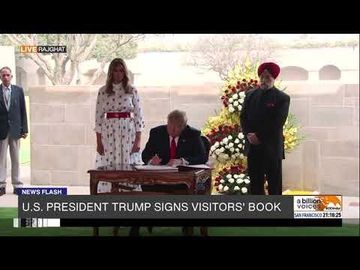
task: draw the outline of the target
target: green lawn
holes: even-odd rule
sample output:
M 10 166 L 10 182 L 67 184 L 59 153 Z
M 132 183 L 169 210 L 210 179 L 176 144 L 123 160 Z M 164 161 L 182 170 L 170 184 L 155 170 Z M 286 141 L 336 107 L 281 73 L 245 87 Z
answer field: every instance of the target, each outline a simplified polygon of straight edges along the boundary
M 359 225 L 346 224 L 342 227 L 267 227 L 209 227 L 209 236 L 359 236 Z M 11 220 L 17 216 L 17 208 L 0 208 L 0 236 L 92 236 L 92 227 L 79 227 L 57 228 L 13 228 L 13 220 Z M 181 236 L 182 234 L 180 228 L 167 227 L 155 227 L 150 235 L 146 228 L 142 228 L 141 233 L 142 236 Z M 112 236 L 112 227 L 105 227 L 100 229 L 100 236 Z M 129 228 L 121 228 L 119 232 L 119 236 L 127 236 L 128 234 Z M 195 235 L 200 235 L 199 230 L 195 228 Z

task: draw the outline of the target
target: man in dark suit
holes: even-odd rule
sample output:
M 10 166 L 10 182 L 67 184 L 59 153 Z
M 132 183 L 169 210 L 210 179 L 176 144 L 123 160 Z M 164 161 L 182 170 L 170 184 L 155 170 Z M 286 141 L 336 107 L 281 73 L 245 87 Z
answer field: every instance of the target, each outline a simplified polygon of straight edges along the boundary
M 247 155 L 248 163 L 248 170 L 251 182 L 251 194 L 256 195 L 264 195 L 264 181 L 266 176 L 268 183 L 268 190 L 270 195 L 282 195 L 282 161 L 285 157 L 284 146 L 283 127 L 288 115 L 290 100 L 289 96 L 275 87 L 274 82 L 280 72 L 280 68 L 276 63 L 268 62 L 260 65 L 258 69 L 258 75 L 260 79 L 260 87 L 256 89 L 247 92 L 240 116 L 242 129 L 246 139 L 245 151 Z
M 142 158 L 145 163 L 155 165 L 168 165 L 172 166 L 192 164 L 204 164 L 207 160 L 205 149 L 201 137 L 201 132 L 198 130 L 187 125 L 187 118 L 185 112 L 174 110 L 168 116 L 167 125 L 162 125 L 151 129 L 149 139 L 143 152 L 142 153 Z
M 204 164 L 208 160 L 202 140 L 200 131 L 187 125 L 187 117 L 185 112 L 177 110 L 173 110 L 167 117 L 167 125 L 162 125 L 151 129 L 149 139 L 142 153 L 142 159 L 146 164 L 157 165 L 166 165 L 173 166 L 193 164 Z M 182 191 L 188 187 L 182 185 L 174 185 L 170 186 L 166 185 L 142 185 L 142 190 L 150 192 L 165 192 L 170 194 Z M 130 231 L 130 236 L 139 236 L 139 227 L 132 227 Z
M 5 191 L 6 184 L 7 164 L 6 165 L 7 157 L 7 150 L 9 146 L 11 161 L 11 172 L 12 184 L 14 188 L 14 194 L 16 188 L 21 186 L 22 184 L 19 180 L 19 157 L 20 139 L 27 137 L 28 130 L 26 108 L 25 103 L 24 92 L 21 87 L 11 84 L 12 75 L 10 67 L 4 67 L 0 69 L 0 75 L 2 83 L 0 86 L 0 187 Z

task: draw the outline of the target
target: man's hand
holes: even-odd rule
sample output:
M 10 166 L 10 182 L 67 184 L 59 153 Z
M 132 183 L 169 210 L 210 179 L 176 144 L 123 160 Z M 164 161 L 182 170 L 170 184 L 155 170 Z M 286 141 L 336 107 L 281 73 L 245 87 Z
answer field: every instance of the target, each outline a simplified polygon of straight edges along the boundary
M 26 138 L 28 134 L 27 133 L 23 133 L 21 136 L 21 138 L 25 139 Z
M 162 160 L 156 153 L 149 162 L 150 165 L 160 165 L 160 164 Z
M 170 166 L 176 167 L 180 165 L 183 165 L 183 160 L 181 159 L 170 159 L 170 160 L 167 165 Z
M 248 141 L 249 139 L 250 144 L 257 145 L 259 145 L 261 143 L 259 139 L 258 138 L 255 133 L 248 133 L 247 136 Z

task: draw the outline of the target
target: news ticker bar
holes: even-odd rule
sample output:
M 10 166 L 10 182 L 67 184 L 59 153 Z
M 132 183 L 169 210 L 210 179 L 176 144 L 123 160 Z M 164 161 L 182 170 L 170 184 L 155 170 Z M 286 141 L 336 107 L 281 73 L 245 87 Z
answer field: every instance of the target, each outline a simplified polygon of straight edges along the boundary
M 51 219 L 29 218 L 24 219 L 14 219 L 14 227 L 18 228 L 22 227 L 31 228 L 68 227 L 102 227 L 125 226 L 156 226 L 163 227 L 192 226 L 224 227 L 240 226 L 245 227 L 342 227 L 342 219 L 195 219 L 191 220 L 187 219 L 178 220 L 172 219 L 141 219 L 143 220 L 135 219 L 128 219 L 124 220 L 116 219 Z
M 141 195 L 114 195 L 99 195 L 95 196 L 87 195 L 53 196 L 40 196 L 29 195 L 19 196 L 18 205 L 18 218 L 45 218 L 74 219 L 113 219 L 128 220 L 137 219 L 144 220 L 149 219 L 153 220 L 160 219 L 171 220 L 198 219 L 202 220 L 233 219 L 342 219 L 342 199 L 340 195 L 293 196 L 216 196 L 194 195 L 161 195 L 157 196 Z

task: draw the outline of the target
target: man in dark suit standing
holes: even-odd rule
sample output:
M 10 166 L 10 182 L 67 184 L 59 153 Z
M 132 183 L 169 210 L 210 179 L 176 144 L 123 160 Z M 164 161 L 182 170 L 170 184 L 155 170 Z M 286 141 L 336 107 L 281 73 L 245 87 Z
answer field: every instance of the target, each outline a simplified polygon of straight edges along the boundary
M 274 82 L 280 72 L 280 68 L 276 63 L 268 62 L 260 65 L 258 69 L 258 75 L 260 79 L 260 87 L 256 89 L 247 92 L 241 112 L 240 116 L 242 129 L 246 139 L 245 151 L 247 155 L 248 163 L 248 170 L 251 182 L 251 194 L 256 195 L 265 195 L 264 186 L 265 174 L 268 182 L 268 190 L 270 195 L 282 195 L 282 161 L 285 157 L 284 146 L 283 127 L 287 118 L 290 104 L 290 97 L 285 93 L 274 87 Z
M 5 191 L 6 184 L 7 164 L 7 150 L 9 146 L 11 161 L 11 172 L 12 184 L 14 188 L 14 194 L 16 188 L 22 186 L 22 182 L 19 179 L 19 160 L 20 138 L 26 138 L 28 132 L 27 119 L 24 92 L 21 87 L 11 84 L 12 75 L 10 67 L 4 67 L 0 69 L 0 76 L 2 83 L 0 87 L 0 187 Z
M 142 153 L 142 159 L 146 164 L 159 165 L 168 165 L 172 166 L 194 164 L 204 164 L 207 160 L 204 146 L 201 139 L 201 132 L 198 130 L 187 125 L 187 121 L 186 112 L 175 110 L 168 114 L 167 125 L 162 125 L 151 129 L 149 139 L 143 152 Z

